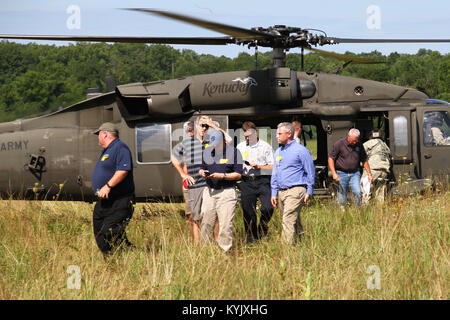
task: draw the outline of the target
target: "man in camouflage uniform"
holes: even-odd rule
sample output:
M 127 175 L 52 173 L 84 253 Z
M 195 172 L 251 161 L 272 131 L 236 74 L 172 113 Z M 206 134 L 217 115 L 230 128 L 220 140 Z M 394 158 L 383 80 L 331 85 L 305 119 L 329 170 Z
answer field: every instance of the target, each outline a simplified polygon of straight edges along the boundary
M 373 179 L 373 184 L 369 193 L 364 186 L 364 181 L 367 180 L 367 174 L 365 170 L 362 176 L 361 180 L 363 195 L 362 200 L 363 204 L 367 204 L 372 195 L 376 198 L 378 203 L 384 203 L 387 187 L 388 176 L 390 168 L 390 160 L 391 156 L 390 149 L 382 139 L 381 132 L 378 130 L 373 130 L 371 134 L 371 139 L 365 142 L 363 145 L 367 155 L 370 168 Z

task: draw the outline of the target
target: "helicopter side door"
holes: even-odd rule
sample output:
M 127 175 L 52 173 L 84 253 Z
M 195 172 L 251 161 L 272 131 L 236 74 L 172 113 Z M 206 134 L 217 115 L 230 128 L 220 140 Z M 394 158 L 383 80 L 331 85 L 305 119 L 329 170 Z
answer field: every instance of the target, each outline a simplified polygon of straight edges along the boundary
M 423 178 L 437 175 L 448 174 L 450 168 L 448 160 L 450 156 L 450 109 L 449 105 L 440 105 L 436 106 L 421 106 L 417 108 L 417 116 L 419 139 L 418 140 L 419 149 L 420 173 Z
M 388 135 L 389 147 L 391 151 L 393 170 L 395 177 L 404 177 L 405 179 L 412 178 L 417 178 L 417 161 L 416 142 L 417 138 L 414 132 L 416 132 L 415 114 L 412 109 L 401 110 L 403 109 L 396 109 L 398 110 L 389 111 L 389 133 Z
M 185 128 L 188 121 L 196 121 L 197 115 L 190 118 L 175 122 L 153 122 L 143 121 L 136 124 L 135 127 L 133 141 L 129 141 L 129 145 L 132 152 L 134 163 L 134 179 L 136 190 L 136 197 L 139 199 L 158 198 L 170 196 L 178 197 L 182 196 L 182 186 L 181 179 L 178 173 L 171 163 L 171 158 L 173 151 L 177 144 L 181 142 L 185 136 Z M 211 119 L 222 128 L 227 130 L 228 124 L 228 117 L 213 115 Z M 206 134 L 206 140 L 212 131 L 211 127 Z

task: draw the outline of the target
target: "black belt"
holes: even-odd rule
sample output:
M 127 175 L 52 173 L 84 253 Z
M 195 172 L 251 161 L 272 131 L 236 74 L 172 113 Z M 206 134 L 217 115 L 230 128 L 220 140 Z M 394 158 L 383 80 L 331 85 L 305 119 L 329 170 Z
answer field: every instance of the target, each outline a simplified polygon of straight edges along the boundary
M 265 178 L 269 176 L 266 175 L 261 175 L 257 176 L 242 176 L 242 180 L 245 181 L 253 181 L 257 180 L 261 178 Z
M 302 185 L 298 185 L 292 186 L 284 189 L 280 189 L 278 190 L 283 191 L 296 187 L 302 187 L 307 188 L 307 185 L 305 184 L 300 184 Z

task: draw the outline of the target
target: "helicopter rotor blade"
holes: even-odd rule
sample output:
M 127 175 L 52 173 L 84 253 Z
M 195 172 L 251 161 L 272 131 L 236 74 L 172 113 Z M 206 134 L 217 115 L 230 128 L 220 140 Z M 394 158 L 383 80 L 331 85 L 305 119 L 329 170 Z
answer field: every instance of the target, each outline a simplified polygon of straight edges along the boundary
M 184 22 L 201 27 L 225 34 L 229 35 L 237 39 L 242 40 L 251 40 L 274 39 L 278 37 L 269 33 L 237 27 L 219 23 L 174 13 L 165 11 L 151 9 L 137 8 L 130 8 L 126 10 L 155 14 L 161 16 Z
M 328 37 L 329 42 L 333 44 L 346 43 L 439 43 L 450 42 L 450 39 L 366 39 L 348 38 L 344 38 Z
M 341 54 L 333 52 L 326 51 L 314 48 L 306 48 L 304 49 L 312 51 L 323 55 L 331 57 L 348 62 L 350 61 L 354 63 L 365 64 L 374 64 L 385 63 L 385 61 L 379 61 L 371 59 L 363 58 L 351 55 Z
M 199 45 L 225 45 L 231 43 L 235 43 L 234 39 L 230 37 L 126 37 L 110 36 L 112 37 L 104 36 L 101 37 L 97 36 L 75 36 L 53 35 L 4 35 L 0 34 L 0 39 L 46 40 L 59 41 L 78 41 L 101 42 L 112 42 L 135 43 L 144 43 L 167 44 L 176 44 Z

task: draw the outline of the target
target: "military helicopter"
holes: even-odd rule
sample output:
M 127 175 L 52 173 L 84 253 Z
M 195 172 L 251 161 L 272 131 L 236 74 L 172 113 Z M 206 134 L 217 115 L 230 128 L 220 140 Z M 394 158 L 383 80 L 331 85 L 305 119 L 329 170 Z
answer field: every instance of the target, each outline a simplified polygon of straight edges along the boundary
M 343 43 L 363 43 L 450 42 L 450 39 L 356 39 L 329 37 L 324 34 L 313 34 L 309 30 L 281 25 L 246 29 L 165 11 L 149 9 L 128 9 L 145 13 L 153 14 L 188 23 L 226 34 L 222 37 L 115 37 L 0 35 L 4 39 L 15 39 L 213 45 L 237 44 L 255 48 L 268 47 L 273 49 L 273 68 L 206 74 L 154 82 L 119 85 L 109 92 L 92 96 L 85 100 L 48 115 L 4 123 L 0 123 L 0 191 L 7 195 L 32 196 L 36 199 L 62 199 L 92 201 L 95 195 L 89 180 L 100 152 L 97 137 L 91 133 L 106 121 L 117 123 L 121 139 L 130 147 L 133 157 L 137 200 L 144 201 L 151 199 L 182 196 L 181 181 L 170 160 L 173 147 L 182 139 L 183 125 L 201 115 L 208 115 L 224 129 L 233 130 L 234 143 L 239 142 L 239 130 L 243 121 L 250 120 L 269 133 L 266 137 L 275 149 L 278 145 L 275 134 L 269 134 L 280 122 L 298 120 L 303 124 L 303 143 L 312 150 L 317 173 L 314 195 L 329 196 L 331 183 L 327 165 L 328 154 L 335 142 L 346 134 L 354 126 L 362 132 L 362 141 L 366 140 L 370 131 L 376 127 L 383 132 L 392 153 L 392 171 L 395 178 L 407 175 L 411 189 L 422 188 L 429 177 L 434 178 L 449 172 L 450 145 L 438 145 L 431 140 L 428 120 L 442 115 L 441 127 L 448 135 L 450 107 L 448 103 L 431 99 L 419 90 L 368 80 L 326 73 L 309 73 L 290 69 L 285 66 L 286 51 L 292 48 L 302 48 L 302 68 L 304 49 L 335 57 L 348 63 L 379 63 L 365 58 L 324 51 L 315 47 Z

